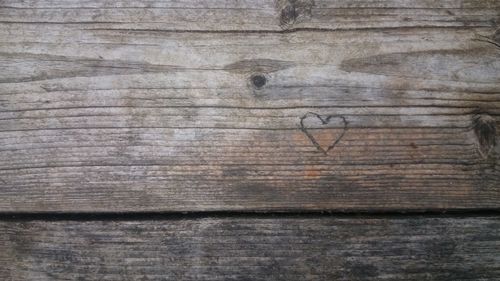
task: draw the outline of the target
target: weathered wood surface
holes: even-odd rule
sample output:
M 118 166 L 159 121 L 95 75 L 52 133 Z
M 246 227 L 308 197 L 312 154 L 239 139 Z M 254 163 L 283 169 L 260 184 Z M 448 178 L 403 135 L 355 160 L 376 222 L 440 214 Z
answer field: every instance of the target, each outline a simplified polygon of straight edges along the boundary
M 366 218 L 356 219 L 324 217 L 320 218 L 203 218 L 182 220 L 122 221 L 50 221 L 0 222 L 0 276 L 2 280 L 244 280 L 468 280 L 497 280 L 500 276 L 500 219 L 496 217 L 452 218 Z
M 345 1 L 332 0 L 292 1 L 3 1 L 0 7 L 0 212 L 81 212 L 244 210 L 325 210 L 479 209 L 500 208 L 499 148 L 496 144 L 500 115 L 500 33 L 495 31 L 500 17 L 500 1 L 377 1 L 373 0 Z
M 202 1 L 197 0 L 165 1 L 152 0 L 146 1 L 124 1 L 106 0 L 102 1 L 58 0 L 32 0 L 28 1 L 2 0 L 1 5 L 2 11 L 0 20 L 4 23 L 38 24 L 85 24 L 100 28 L 127 29 L 156 29 L 190 31 L 282 31 L 282 29 L 324 29 L 328 30 L 370 28 L 433 27 L 489 27 L 498 22 L 500 3 L 495 0 L 439 0 L 435 1 L 391 0 L 364 0 L 352 1 L 330 0 L 251 0 L 234 1 L 230 0 Z

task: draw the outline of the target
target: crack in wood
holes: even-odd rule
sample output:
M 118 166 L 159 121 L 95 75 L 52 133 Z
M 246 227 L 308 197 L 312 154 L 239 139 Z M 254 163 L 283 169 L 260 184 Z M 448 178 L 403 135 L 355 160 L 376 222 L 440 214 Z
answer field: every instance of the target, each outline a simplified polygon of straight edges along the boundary
M 482 35 L 477 35 L 477 38 L 473 39 L 475 41 L 483 42 L 488 43 L 494 46 L 500 50 L 499 35 L 495 34 L 494 36 L 490 37 Z M 498 31 L 497 33 L 499 33 Z

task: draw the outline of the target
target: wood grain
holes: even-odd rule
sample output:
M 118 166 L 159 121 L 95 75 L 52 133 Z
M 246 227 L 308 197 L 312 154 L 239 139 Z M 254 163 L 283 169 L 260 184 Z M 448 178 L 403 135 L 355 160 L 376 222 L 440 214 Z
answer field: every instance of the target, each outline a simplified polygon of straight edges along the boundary
M 498 209 L 500 205 L 500 174 L 498 138 L 500 117 L 500 39 L 496 24 L 500 16 L 499 1 L 383 1 L 379 0 L 345 1 L 332 0 L 310 1 L 4 1 L 0 2 L 0 212 L 111 212 L 140 211 L 276 210 L 393 210 Z
M 500 275 L 500 221 L 498 217 L 400 218 L 345 218 L 323 217 L 319 218 L 287 217 L 281 218 L 221 217 L 217 218 L 206 218 L 136 221 L 33 221 L 0 223 L 0 279 L 5 280 L 246 280 L 481 280 L 497 280 Z
M 32 0 L 28 1 L 2 0 L 1 7 L 0 21 L 9 24 L 49 24 L 53 25 L 66 24 L 84 24 L 99 28 L 128 29 L 152 29 L 198 31 L 276 31 L 295 29 L 321 29 L 326 30 L 372 28 L 431 27 L 488 27 L 498 22 L 500 4 L 495 0 L 448 0 L 426 1 L 396 0 L 371 0 L 351 1 L 329 0 L 251 0 L 233 1 L 227 0 L 205 1 L 192 0 L 174 1 L 160 1 L 156 0 L 142 1 L 119 1 L 107 0 L 103 1 L 55 0 Z

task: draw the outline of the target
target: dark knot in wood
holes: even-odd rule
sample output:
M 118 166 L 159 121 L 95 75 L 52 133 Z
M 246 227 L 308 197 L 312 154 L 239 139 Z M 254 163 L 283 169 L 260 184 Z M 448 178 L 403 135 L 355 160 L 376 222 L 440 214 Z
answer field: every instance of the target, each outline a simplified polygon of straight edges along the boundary
M 490 153 L 497 143 L 496 138 L 497 131 L 495 122 L 494 118 L 487 114 L 476 114 L 473 119 L 473 125 L 474 131 L 478 141 L 478 149 L 480 153 L 483 158 L 487 158 Z
M 291 27 L 295 23 L 299 22 L 305 18 L 311 18 L 311 11 L 314 4 L 314 0 L 278 0 L 277 3 L 277 7 L 280 14 L 279 15 L 280 26 L 285 29 Z
M 293 5 L 289 3 L 282 8 L 280 16 L 280 24 L 281 26 L 285 26 L 290 25 L 294 23 L 297 17 L 297 13 L 294 5 Z
M 259 89 L 263 87 L 267 82 L 267 80 L 265 76 L 261 74 L 256 74 L 258 75 L 252 75 L 250 79 L 253 86 L 257 89 Z

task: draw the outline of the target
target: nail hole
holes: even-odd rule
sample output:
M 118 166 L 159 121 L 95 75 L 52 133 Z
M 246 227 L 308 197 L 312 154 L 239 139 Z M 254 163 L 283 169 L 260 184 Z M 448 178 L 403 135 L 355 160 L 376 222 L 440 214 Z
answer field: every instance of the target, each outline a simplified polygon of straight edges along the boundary
M 259 89 L 261 88 L 266 84 L 267 80 L 265 76 L 261 75 L 254 75 L 251 77 L 251 81 L 255 88 Z

